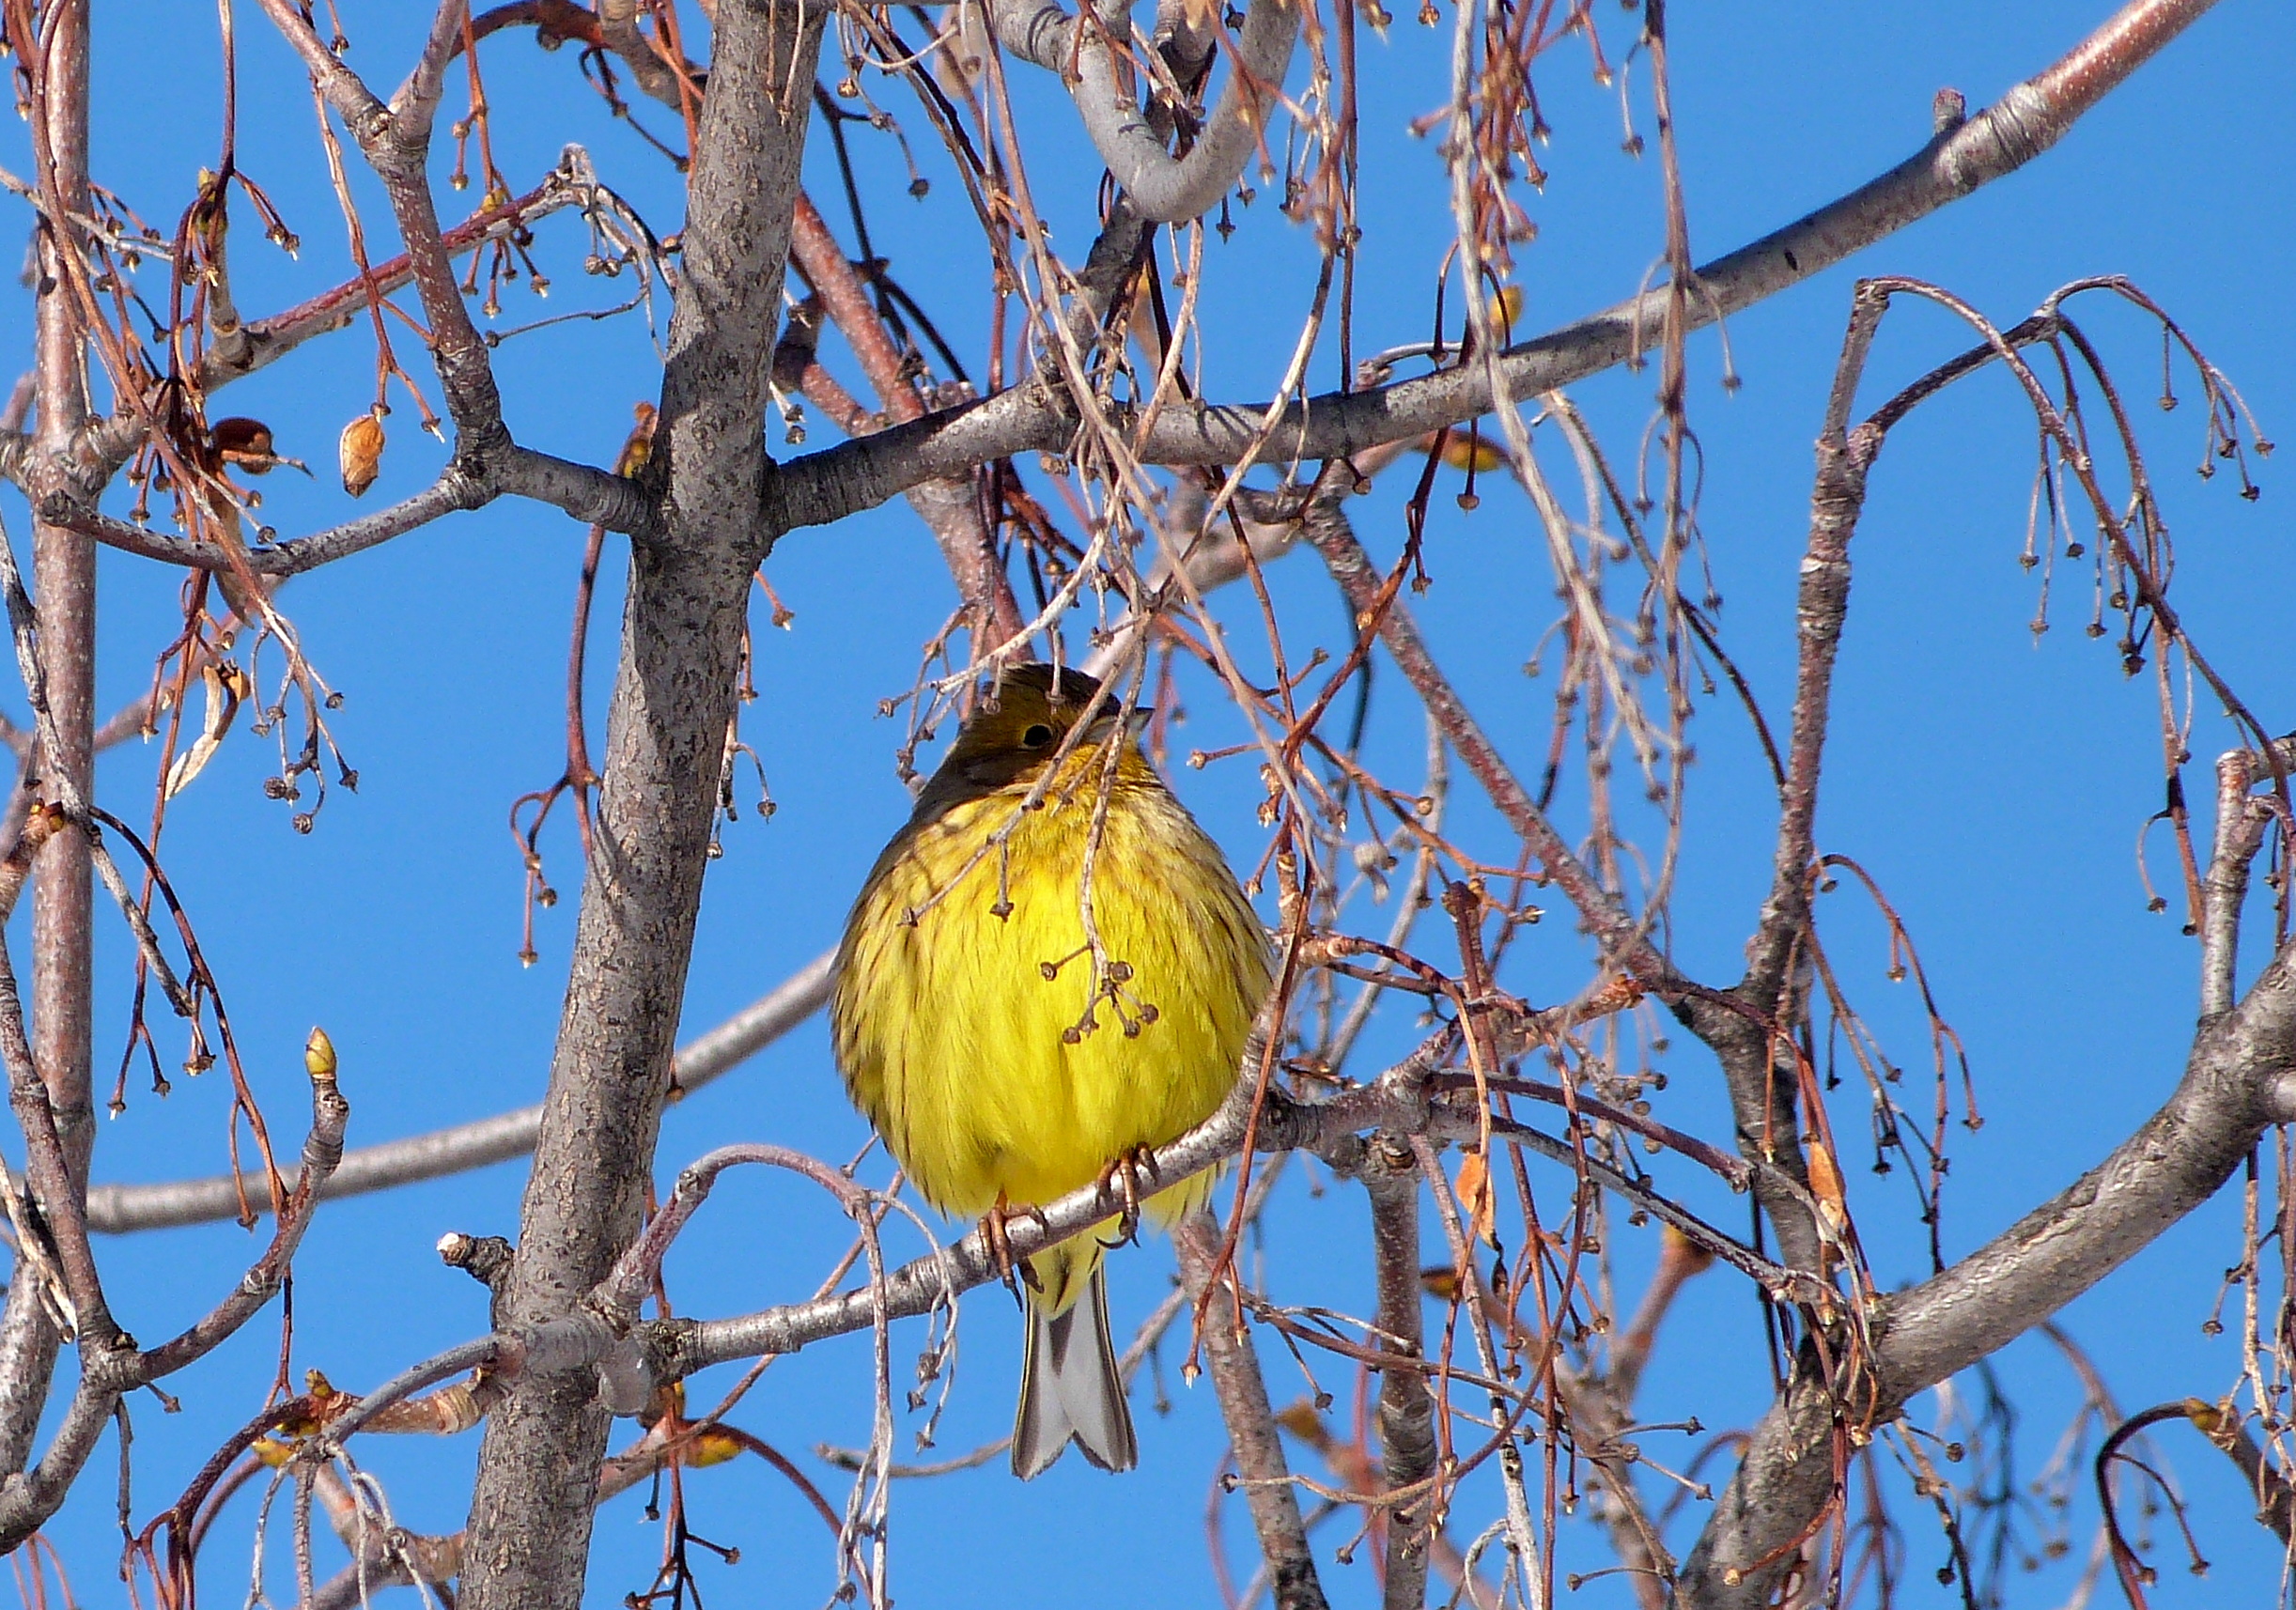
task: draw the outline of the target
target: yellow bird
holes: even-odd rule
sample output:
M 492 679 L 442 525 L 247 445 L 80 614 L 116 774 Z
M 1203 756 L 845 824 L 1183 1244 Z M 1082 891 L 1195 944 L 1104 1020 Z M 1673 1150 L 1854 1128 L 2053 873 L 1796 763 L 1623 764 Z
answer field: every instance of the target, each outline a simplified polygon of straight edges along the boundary
M 1072 745 L 1066 741 L 1101 689 L 1084 674 L 1037 663 L 1013 668 L 968 721 L 872 871 L 846 922 L 831 1006 L 832 1046 L 849 1093 L 927 1201 L 954 1218 L 1011 1215 L 1106 1178 L 1142 1150 L 1175 1139 L 1216 1111 L 1236 1080 L 1247 1037 L 1272 980 L 1268 940 L 1223 858 L 1136 747 L 1142 713 L 1106 698 Z M 1111 1222 L 1027 1260 L 1028 1338 L 1011 1461 L 1023 1479 L 1048 1468 L 1073 1438 L 1094 1465 L 1123 1471 L 1137 1463 L 1137 1445 L 1108 1326 L 1101 1250 Z M 1144 1215 L 1167 1228 L 1208 1200 L 1211 1175 L 1202 1174 L 1146 1200 Z

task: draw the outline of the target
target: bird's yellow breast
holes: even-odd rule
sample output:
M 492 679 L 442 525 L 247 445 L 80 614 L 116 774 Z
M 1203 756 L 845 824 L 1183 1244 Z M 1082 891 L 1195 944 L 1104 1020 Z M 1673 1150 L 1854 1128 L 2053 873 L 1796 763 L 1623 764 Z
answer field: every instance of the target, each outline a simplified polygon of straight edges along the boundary
M 1215 1112 L 1230 1089 L 1270 976 L 1266 938 L 1217 848 L 1142 762 L 1127 755 L 1092 865 L 1089 908 L 1105 965 L 1097 969 L 1086 930 L 1082 887 L 1094 787 L 1088 777 L 1016 816 L 1025 787 L 957 803 L 934 819 L 912 823 L 881 857 L 849 920 L 832 1006 L 832 1034 L 849 1091 L 928 1201 L 951 1216 L 980 1215 L 998 1200 L 1037 1204 L 1091 1183 L 1120 1155 L 1173 1139 Z M 1163 1218 L 1189 1204 L 1157 1201 Z

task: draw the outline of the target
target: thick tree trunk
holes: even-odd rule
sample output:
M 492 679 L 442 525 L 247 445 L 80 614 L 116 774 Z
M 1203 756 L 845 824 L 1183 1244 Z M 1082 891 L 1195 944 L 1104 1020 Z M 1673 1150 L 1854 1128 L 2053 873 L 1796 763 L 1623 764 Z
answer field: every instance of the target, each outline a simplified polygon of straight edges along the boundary
M 504 1318 L 513 1326 L 533 1326 L 568 1312 L 605 1273 L 639 1227 L 690 951 L 749 582 L 748 570 L 718 554 L 638 550 L 633 554 L 623 658 L 610 731 L 599 825 L 541 1133 L 523 1206 L 519 1255 Z M 480 1465 L 466 1564 L 473 1605 L 576 1605 L 608 1419 L 587 1374 L 528 1382 L 507 1398 L 489 1424 Z
M 596 848 L 588 869 L 569 984 L 504 1320 L 523 1328 L 566 1314 L 603 1276 L 639 1227 L 688 969 L 752 572 L 776 534 L 762 527 L 768 377 L 822 19 L 821 8 L 750 0 L 719 5 L 711 77 L 692 178 L 681 292 L 673 326 L 652 472 L 663 503 L 656 539 L 633 548 L 619 678 L 610 719 Z M 591 1517 L 609 1421 L 591 1374 L 521 1381 L 489 1423 L 467 1535 L 462 1602 L 474 1610 L 570 1610 L 582 1602 Z

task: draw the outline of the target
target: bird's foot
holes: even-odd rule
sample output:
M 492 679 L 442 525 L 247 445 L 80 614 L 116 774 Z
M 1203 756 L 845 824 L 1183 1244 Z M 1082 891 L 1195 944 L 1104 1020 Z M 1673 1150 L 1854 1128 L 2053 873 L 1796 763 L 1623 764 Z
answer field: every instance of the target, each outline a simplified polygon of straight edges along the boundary
M 1098 1187 L 1104 1193 L 1113 1188 L 1121 1195 L 1123 1204 L 1115 1240 L 1111 1246 L 1137 1242 L 1141 1200 L 1161 1183 L 1152 1148 L 1142 1145 L 1126 1152 L 1109 1164 L 1098 1176 Z
M 1016 1257 L 1010 1246 L 1010 1227 L 1016 1219 L 1032 1219 L 1041 1226 L 1049 1226 L 1042 1210 L 1032 1204 L 1013 1204 L 1001 1190 L 994 1204 L 983 1219 L 981 1228 L 1000 1278 L 1018 1298 L 1022 1280 L 1032 1290 L 1041 1290 L 1039 1279 L 1025 1259 Z

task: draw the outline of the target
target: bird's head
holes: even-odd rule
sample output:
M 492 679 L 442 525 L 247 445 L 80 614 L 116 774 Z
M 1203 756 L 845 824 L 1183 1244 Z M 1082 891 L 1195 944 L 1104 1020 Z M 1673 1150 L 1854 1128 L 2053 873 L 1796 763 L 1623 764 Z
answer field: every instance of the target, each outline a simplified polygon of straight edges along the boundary
M 1083 673 L 1039 662 L 1012 667 L 964 723 L 927 792 L 955 783 L 966 795 L 989 792 L 1025 782 L 1032 784 L 1080 721 L 1089 724 L 1071 752 L 1072 761 L 1096 748 L 1121 723 L 1128 748 L 1150 712 L 1129 709 L 1111 692 L 1102 698 L 1100 682 Z

